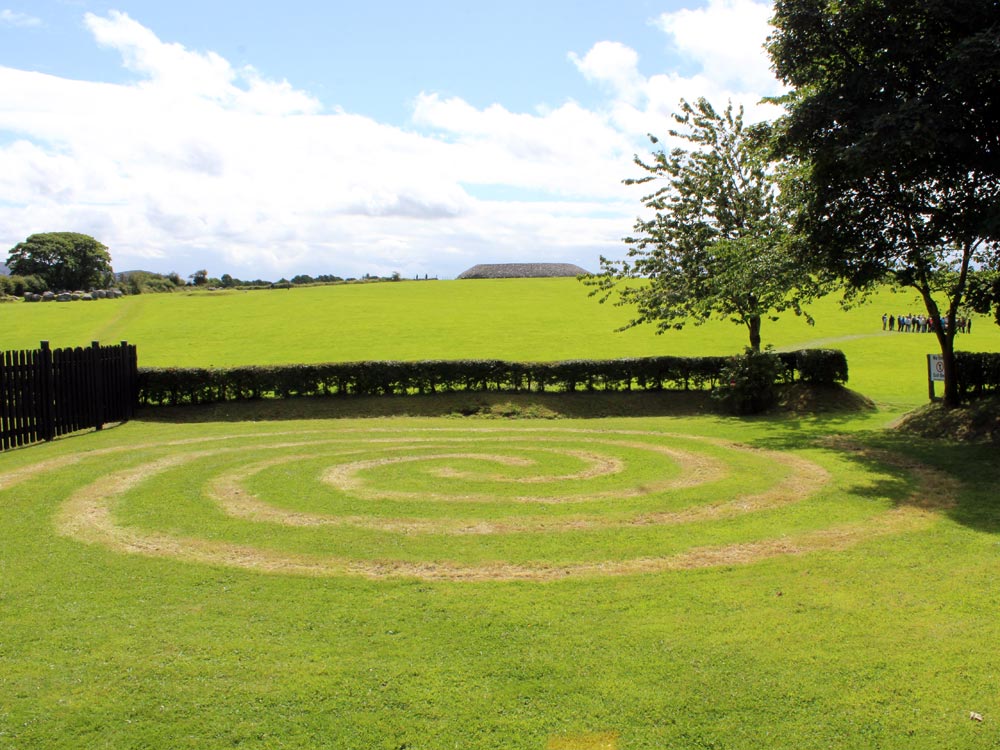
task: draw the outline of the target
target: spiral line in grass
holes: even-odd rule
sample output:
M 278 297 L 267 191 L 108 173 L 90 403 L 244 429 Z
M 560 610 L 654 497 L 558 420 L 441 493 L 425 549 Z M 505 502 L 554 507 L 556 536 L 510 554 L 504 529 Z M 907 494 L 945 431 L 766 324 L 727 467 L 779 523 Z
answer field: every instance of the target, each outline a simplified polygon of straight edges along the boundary
M 55 517 L 56 530 L 65 537 L 118 552 L 278 574 L 321 576 L 409 577 L 437 580 L 532 580 L 629 574 L 741 564 L 779 556 L 840 549 L 876 536 L 918 529 L 933 520 L 935 510 L 915 503 L 871 505 L 838 487 L 836 474 L 812 458 L 789 452 L 757 449 L 730 441 L 653 432 L 547 428 L 325 430 L 216 437 L 111 448 L 44 461 L 0 475 L 0 490 L 47 473 L 74 471 L 95 473 L 61 501 Z M 938 482 L 942 499 L 955 494 L 946 477 L 923 477 Z M 917 473 L 887 453 L 879 460 Z

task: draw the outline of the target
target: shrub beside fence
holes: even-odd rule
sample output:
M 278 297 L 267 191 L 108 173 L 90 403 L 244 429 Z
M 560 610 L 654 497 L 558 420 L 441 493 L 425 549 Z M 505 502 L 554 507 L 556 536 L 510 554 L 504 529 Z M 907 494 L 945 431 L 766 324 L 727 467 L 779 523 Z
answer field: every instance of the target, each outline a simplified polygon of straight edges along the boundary
M 90 348 L 50 349 L 48 343 L 43 341 L 40 349 L 0 352 L 0 450 L 46 441 L 65 434 L 86 429 L 100 430 L 105 423 L 125 421 L 132 417 L 137 399 L 137 364 L 136 347 L 125 342 L 115 346 L 101 346 L 95 341 Z
M 139 368 L 139 402 L 145 405 L 205 404 L 266 398 L 283 398 L 299 396 L 361 396 L 500 391 L 515 392 L 562 391 L 699 390 L 716 388 L 730 357 L 663 357 L 604 360 L 574 360 L 544 363 L 513 362 L 500 360 L 468 360 L 403 362 L 386 361 L 239 367 L 220 369 L 196 368 Z M 817 383 L 842 383 L 847 381 L 847 360 L 842 352 L 830 350 L 807 350 L 777 354 L 781 382 L 791 382 L 796 379 Z
M 985 395 L 1000 393 L 1000 353 L 968 352 L 956 352 L 955 357 L 959 396 L 964 400 Z

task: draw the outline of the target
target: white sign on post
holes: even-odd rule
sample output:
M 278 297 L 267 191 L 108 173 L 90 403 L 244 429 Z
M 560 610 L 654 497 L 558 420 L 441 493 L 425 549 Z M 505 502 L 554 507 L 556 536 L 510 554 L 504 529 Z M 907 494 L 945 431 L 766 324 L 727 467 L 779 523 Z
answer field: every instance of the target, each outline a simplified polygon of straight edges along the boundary
M 944 364 L 942 355 L 934 354 L 927 355 L 928 359 L 929 377 L 931 382 L 945 382 L 944 368 Z

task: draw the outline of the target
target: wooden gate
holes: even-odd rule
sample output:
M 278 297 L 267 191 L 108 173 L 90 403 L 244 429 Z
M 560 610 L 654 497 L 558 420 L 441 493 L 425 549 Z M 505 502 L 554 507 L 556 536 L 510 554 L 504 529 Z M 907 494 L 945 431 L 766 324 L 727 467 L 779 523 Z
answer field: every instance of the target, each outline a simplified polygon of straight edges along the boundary
M 101 430 L 105 423 L 126 421 L 132 417 L 137 399 L 137 362 L 136 347 L 125 342 L 114 346 L 101 346 L 96 341 L 88 348 L 51 349 L 45 340 L 37 350 L 8 351 L 0 353 L 0 451 L 47 440 L 72 432 L 88 429 Z

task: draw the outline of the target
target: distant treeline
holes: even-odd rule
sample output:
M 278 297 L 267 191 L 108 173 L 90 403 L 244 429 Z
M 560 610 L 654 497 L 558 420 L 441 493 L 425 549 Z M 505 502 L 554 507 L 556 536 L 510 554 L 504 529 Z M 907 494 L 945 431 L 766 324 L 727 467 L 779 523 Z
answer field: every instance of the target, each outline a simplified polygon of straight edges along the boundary
M 199 270 L 185 279 L 175 272 L 164 274 L 138 270 L 115 274 L 116 284 L 125 294 L 168 293 L 183 289 L 197 288 L 210 290 L 215 289 L 287 289 L 298 286 L 356 283 L 387 282 L 401 281 L 403 277 L 398 273 L 383 277 L 366 274 L 359 278 L 338 276 L 333 274 L 320 274 L 316 275 L 300 274 L 288 279 L 283 277 L 275 281 L 264 279 L 240 279 L 226 273 L 217 278 L 209 276 L 207 271 Z M 36 291 L 33 287 L 27 291 Z M 424 280 L 430 278 L 425 274 Z

